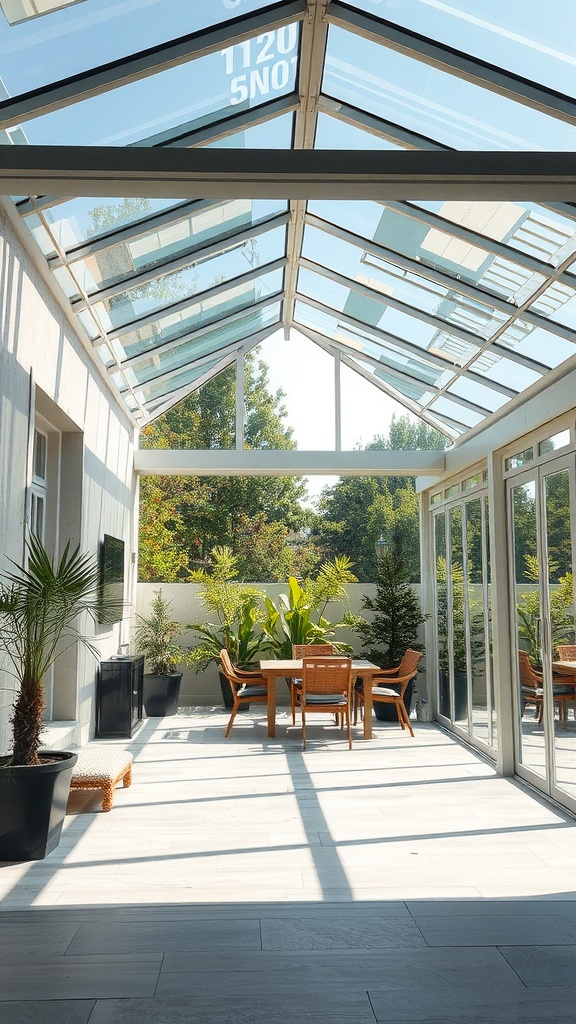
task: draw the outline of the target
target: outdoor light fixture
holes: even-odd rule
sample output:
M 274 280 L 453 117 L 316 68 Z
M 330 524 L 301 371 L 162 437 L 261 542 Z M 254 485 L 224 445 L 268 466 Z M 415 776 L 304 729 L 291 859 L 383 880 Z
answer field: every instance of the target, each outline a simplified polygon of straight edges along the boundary
M 383 535 L 380 535 L 379 539 L 375 543 L 375 550 L 377 559 L 380 560 L 389 549 L 389 545 Z

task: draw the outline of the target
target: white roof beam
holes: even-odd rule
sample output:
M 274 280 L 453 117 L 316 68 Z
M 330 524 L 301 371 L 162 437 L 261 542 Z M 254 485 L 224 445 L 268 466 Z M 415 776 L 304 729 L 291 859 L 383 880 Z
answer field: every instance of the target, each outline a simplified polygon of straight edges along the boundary
M 319 0 L 319 2 L 309 2 L 307 14 L 301 27 L 299 70 L 299 83 L 300 105 L 295 117 L 294 132 L 294 149 L 313 150 L 317 124 L 317 101 L 321 87 L 327 39 L 326 0 Z M 285 304 L 285 322 L 288 323 L 292 320 L 298 270 L 298 261 L 302 249 L 306 203 L 306 199 L 292 199 L 290 206 L 292 215 L 287 234 L 287 247 L 288 261 L 285 278 L 286 299 Z
M 185 450 L 145 449 L 134 452 L 134 468 L 137 475 L 252 476 L 274 476 L 329 475 L 344 476 L 353 475 L 372 476 L 376 475 L 441 476 L 445 465 L 445 451 L 358 451 L 236 450 Z

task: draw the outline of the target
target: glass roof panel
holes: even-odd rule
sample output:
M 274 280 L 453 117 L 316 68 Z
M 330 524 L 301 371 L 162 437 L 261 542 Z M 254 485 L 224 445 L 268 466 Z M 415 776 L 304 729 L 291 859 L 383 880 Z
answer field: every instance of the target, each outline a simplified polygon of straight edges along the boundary
M 482 407 L 491 412 L 493 412 L 500 408 L 508 401 L 507 397 L 487 386 L 483 386 L 476 381 L 471 381 L 463 376 L 461 376 L 449 386 L 446 393 L 460 397 Z
M 488 250 L 488 240 L 483 248 L 464 238 L 449 233 L 449 229 L 442 230 L 406 216 L 396 209 L 384 207 L 377 203 L 359 202 L 314 201 L 308 204 L 310 212 L 409 258 L 469 284 L 480 285 L 485 292 L 500 296 L 517 305 L 523 304 L 545 282 L 545 277 Z M 489 303 L 489 294 L 481 294 L 483 299 Z
M 321 112 L 318 116 L 314 149 L 379 150 L 397 150 L 402 148 L 384 138 Z
M 260 105 L 271 99 L 286 95 L 294 90 L 299 32 L 299 25 L 293 24 L 275 34 L 263 61 L 257 61 L 268 41 L 261 36 L 245 42 L 254 65 L 242 70 L 244 44 L 204 56 L 28 121 L 24 126 L 25 138 L 30 144 L 123 146 L 137 143 L 164 132 L 185 126 L 187 131 L 216 122 L 224 116 Z M 282 45 L 281 57 L 272 51 L 272 41 Z M 251 56 L 251 47 L 258 49 L 256 57 Z
M 482 414 L 471 410 L 443 395 L 432 401 L 429 406 L 429 410 L 439 416 L 454 422 L 462 424 L 466 428 L 471 428 L 481 423 L 484 418 Z
M 381 0 L 346 0 L 354 7 L 412 30 L 428 38 L 439 41 L 492 64 L 551 87 L 562 92 L 575 96 L 576 82 L 576 50 L 574 33 L 566 32 L 566 26 L 573 22 L 574 8 L 572 0 L 555 0 L 552 17 L 549 8 L 539 0 L 523 0 L 521 6 L 504 3 L 500 0 L 460 0 L 456 3 L 445 3 L 438 0 L 400 0 L 383 4 Z
M 167 42 L 171 39 L 226 22 L 241 15 L 264 10 L 273 4 L 264 0 L 211 0 L 207 3 L 196 0 L 140 0 L 133 2 L 114 0 L 87 0 L 65 4 L 57 0 L 2 0 L 0 6 L 5 17 L 0 14 L 0 57 L 3 81 L 9 96 L 14 96 L 129 55 L 135 52 Z M 53 13 L 39 19 L 33 16 L 46 11 Z M 24 18 L 28 19 L 19 24 L 8 24 Z
M 58 248 L 69 249 L 90 239 L 96 238 L 114 228 L 120 228 L 150 217 L 170 209 L 177 210 L 182 204 L 174 200 L 135 198 L 120 200 L 113 198 L 88 197 L 62 201 L 38 214 L 33 213 L 25 217 L 25 222 L 46 256 L 51 256 L 55 251 L 54 240 Z M 189 210 L 190 204 L 186 202 L 185 207 Z
M 42 197 L 20 203 L 28 227 L 130 409 L 149 402 L 153 412 L 232 360 L 237 346 L 279 325 L 285 308 L 308 331 L 453 434 L 473 426 L 576 352 L 576 278 L 565 269 L 576 256 L 576 207 L 510 201 L 310 201 L 299 251 L 301 204 L 290 204 L 296 230 L 289 229 L 286 202 L 227 198 L 204 201 Z M 420 34 L 422 40 L 452 47 L 478 61 L 476 83 L 419 60 L 417 35 L 412 55 L 329 22 L 355 17 L 345 2 L 327 6 L 328 37 L 291 5 L 294 23 L 266 31 L 267 12 L 285 5 L 264 0 L 0 0 L 0 73 L 4 96 L 36 89 L 101 66 L 102 87 L 89 99 L 64 98 L 61 108 L 7 130 L 4 142 L 152 147 L 202 145 L 220 149 L 284 149 L 309 138 L 316 122 L 315 149 L 398 151 L 403 146 L 465 150 L 576 150 L 576 123 L 521 104 L 487 87 L 494 80 L 489 64 L 573 95 L 576 48 L 566 27 L 572 14 L 571 0 L 557 0 L 566 19 L 564 26 L 534 0 L 515 6 L 489 0 L 350 0 L 376 31 L 385 20 Z M 180 54 L 203 52 L 168 69 L 156 48 L 184 38 Z M 139 70 L 116 86 L 114 62 L 143 51 Z M 298 76 L 301 29 L 313 74 Z M 228 38 L 252 36 L 227 47 L 227 24 L 240 19 Z M 220 43 L 205 33 L 224 26 Z M 199 32 L 188 52 L 184 37 Z
M 355 351 L 360 358 L 363 353 L 389 366 L 403 368 L 412 376 L 421 381 L 441 387 L 452 379 L 453 373 L 449 367 L 443 368 L 426 361 L 425 352 L 420 356 L 404 350 L 392 342 L 377 337 L 366 330 L 360 330 L 341 322 L 337 316 L 332 316 L 328 311 L 318 310 L 304 301 L 298 300 L 295 306 L 295 318 L 298 324 L 305 326 L 322 334 L 329 340 L 338 342 Z
M 200 365 L 186 369 L 168 378 L 150 382 L 135 388 L 136 397 L 143 405 L 162 398 L 166 398 L 184 387 L 191 385 L 221 364 L 221 356 Z M 131 375 L 131 385 L 136 386 L 135 376 Z M 115 380 L 116 385 L 120 387 L 120 380 Z
M 257 311 L 251 311 L 244 316 L 232 322 L 216 327 L 200 339 L 187 341 L 180 346 L 171 348 L 145 360 L 132 370 L 138 384 L 147 383 L 169 371 L 185 369 L 188 363 L 204 356 L 216 354 L 225 347 L 260 331 L 265 328 L 278 323 L 280 318 L 281 304 L 278 302 Z
M 156 319 L 152 319 L 122 334 L 113 343 L 116 356 L 121 361 L 141 355 L 165 345 L 177 343 L 179 339 L 224 316 L 228 316 L 249 307 L 261 299 L 279 292 L 282 288 L 283 272 L 279 270 L 263 274 L 256 279 L 235 284 L 232 281 L 226 290 L 211 297 L 203 297 L 194 302 L 194 297 L 182 308 L 167 311 Z
M 510 246 L 553 266 L 557 266 L 576 251 L 576 221 L 534 204 L 503 202 L 468 202 L 454 201 L 444 202 L 409 202 L 407 206 L 415 206 L 436 214 L 447 220 Z
M 490 350 L 481 355 L 474 363 L 474 372 L 518 392 L 522 391 L 541 379 L 541 375 L 533 369 L 501 356 Z
M 90 294 L 101 288 L 121 282 L 129 275 L 145 271 L 167 260 L 175 259 L 191 251 L 191 260 L 196 249 L 228 238 L 231 232 L 248 229 L 285 210 L 286 205 L 283 201 L 245 200 L 236 200 L 231 202 L 212 206 L 184 219 L 164 226 L 128 241 L 123 241 L 102 251 L 97 251 L 74 263 L 74 274 L 83 292 Z
M 576 287 L 571 287 L 563 282 L 556 282 L 545 291 L 529 309 L 555 322 L 576 331 Z
M 261 124 L 234 133 L 208 143 L 206 148 L 289 149 L 291 146 L 293 130 L 293 114 L 289 113 L 272 118 Z
M 371 298 L 327 279 L 309 270 L 300 270 L 298 278 L 298 291 L 312 299 L 316 299 L 328 307 L 348 315 L 368 326 L 377 327 L 422 348 L 428 347 L 433 341 L 436 331 L 434 327 L 420 320 L 393 308 L 377 297 Z
M 128 289 L 120 294 L 94 304 L 93 309 L 106 331 L 118 328 L 165 306 L 205 290 L 222 281 L 230 279 L 284 255 L 286 240 L 286 229 L 282 226 L 256 238 L 237 243 L 233 247 L 217 256 L 165 275 L 148 283 Z
M 472 332 L 485 340 L 489 338 L 506 322 L 506 315 L 484 303 L 458 292 L 458 281 L 454 282 L 453 288 L 425 279 L 417 274 L 403 269 L 352 244 L 306 224 L 303 245 L 303 256 L 336 272 L 382 293 L 390 299 L 396 299 L 404 303 L 413 310 L 417 309 Z
M 499 339 L 499 344 L 515 350 L 520 354 L 542 364 L 547 368 L 554 368 L 567 359 L 576 354 L 576 345 L 562 338 L 553 335 L 541 328 L 535 328 L 530 324 L 520 318 L 517 322 L 505 331 Z
M 561 121 L 374 42 L 331 25 L 329 29 L 328 46 L 322 89 L 328 95 L 397 123 L 408 129 L 430 137 L 445 146 L 462 150 L 574 150 L 576 146 L 576 128 Z

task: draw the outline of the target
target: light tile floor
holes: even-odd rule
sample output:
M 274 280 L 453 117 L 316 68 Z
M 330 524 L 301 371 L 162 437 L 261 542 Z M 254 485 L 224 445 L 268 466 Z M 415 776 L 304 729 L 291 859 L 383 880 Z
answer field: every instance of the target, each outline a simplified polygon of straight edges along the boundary
M 352 752 L 339 730 L 316 719 L 310 724 L 308 751 L 281 711 L 277 738 L 269 740 L 261 712 L 240 714 L 229 741 L 222 738 L 227 715 L 211 709 L 182 709 L 175 717 L 146 721 L 132 740 L 105 741 L 134 752 L 133 786 L 116 791 L 113 811 L 102 813 L 98 794 L 72 793 L 61 844 L 44 862 L 0 866 L 0 1024 L 284 1024 L 334 1024 L 374 1022 L 566 1022 L 576 1019 L 576 821 L 514 781 L 499 778 L 488 763 L 433 725 L 414 723 L 415 740 L 392 724 L 375 723 L 375 740 L 364 742 L 358 729 Z

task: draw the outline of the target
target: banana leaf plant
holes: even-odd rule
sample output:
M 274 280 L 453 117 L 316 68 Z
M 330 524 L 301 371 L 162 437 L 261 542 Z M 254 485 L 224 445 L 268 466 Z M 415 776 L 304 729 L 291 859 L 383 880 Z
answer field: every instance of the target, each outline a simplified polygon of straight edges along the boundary
M 0 576 L 0 653 L 4 654 L 10 667 L 6 669 L 15 681 L 14 690 L 16 694 L 12 714 L 13 746 L 10 765 L 29 766 L 41 763 L 38 753 L 41 743 L 45 702 L 42 680 L 59 655 L 80 642 L 97 656 L 97 652 L 89 638 L 79 629 L 78 616 L 86 611 L 96 623 L 102 612 L 102 600 L 99 588 L 98 560 L 67 544 L 59 560 L 52 559 L 38 538 L 32 534 L 27 542 L 27 556 L 25 568 L 11 561 L 13 568 Z
M 261 625 L 273 655 L 280 659 L 291 659 L 293 645 L 331 643 L 340 654 L 348 654 L 353 651 L 350 645 L 335 640 L 336 630 L 345 626 L 355 628 L 359 618 L 347 611 L 340 621 L 332 623 L 324 615 L 325 608 L 331 601 L 347 599 L 347 584 L 357 581 L 351 570 L 352 563 L 345 555 L 322 566 L 315 580 L 308 580 L 302 586 L 294 576 L 288 579 L 288 594 L 281 594 L 276 602 L 267 597 L 265 601 L 267 614 Z

